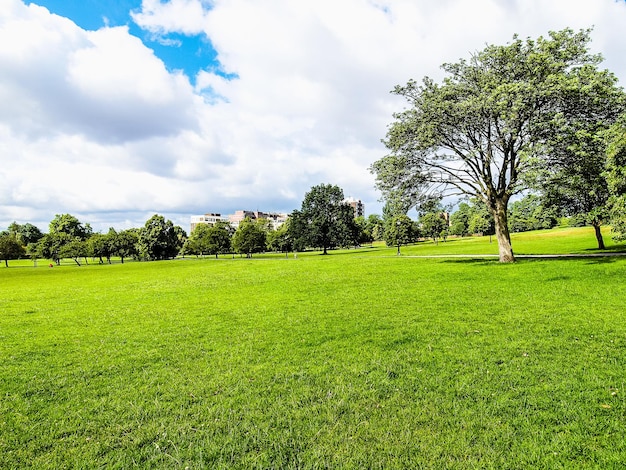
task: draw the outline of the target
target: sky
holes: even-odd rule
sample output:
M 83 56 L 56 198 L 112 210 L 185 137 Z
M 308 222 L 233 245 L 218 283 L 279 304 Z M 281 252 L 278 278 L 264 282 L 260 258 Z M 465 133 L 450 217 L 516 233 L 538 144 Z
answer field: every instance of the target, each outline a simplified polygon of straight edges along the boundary
M 45 232 L 56 214 L 70 213 L 99 231 L 140 227 L 155 213 L 162 214 L 188 231 L 190 216 L 213 212 L 228 214 L 238 209 L 285 212 L 300 208 L 305 193 L 320 183 L 339 185 L 347 196 L 362 199 L 367 215 L 383 211 L 369 166 L 387 153 L 382 140 L 395 113 L 406 107 L 402 99 L 390 93 L 394 86 L 428 76 L 440 82 L 443 76 L 440 64 L 466 58 L 490 44 L 506 44 L 517 33 L 521 38 L 546 36 L 550 30 L 593 28 L 591 50 L 604 56 L 603 66 L 615 73 L 623 87 L 626 83 L 625 0 L 154 0 L 0 0 L 0 231 L 13 222 L 35 224 Z

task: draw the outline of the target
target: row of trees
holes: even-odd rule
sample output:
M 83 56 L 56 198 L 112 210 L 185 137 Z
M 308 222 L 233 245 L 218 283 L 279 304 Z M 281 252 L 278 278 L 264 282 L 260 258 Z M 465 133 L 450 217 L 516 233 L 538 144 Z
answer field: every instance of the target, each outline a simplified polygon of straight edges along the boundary
M 446 196 L 463 196 L 481 201 L 492 216 L 501 262 L 515 261 L 510 239 L 509 206 L 515 195 L 531 190 L 542 196 L 542 207 L 567 216 L 580 215 L 595 228 L 599 247 L 604 247 L 599 227 L 609 219 L 619 237 L 626 237 L 626 172 L 625 167 L 626 95 L 611 72 L 599 69 L 601 56 L 589 53 L 590 30 L 573 31 L 566 29 L 535 40 L 514 38 L 512 42 L 503 46 L 492 45 L 464 60 L 441 66 L 447 74 L 440 84 L 425 76 L 421 84 L 411 80 L 405 85 L 395 87 L 394 93 L 407 99 L 409 107 L 396 115 L 384 141 L 391 153 L 370 166 L 379 188 L 387 201 L 404 210 L 423 205 Z
M 49 233 L 44 234 L 33 224 L 11 224 L 0 236 L 0 256 L 8 267 L 8 261 L 29 255 L 32 259 L 45 258 L 59 264 L 61 259 L 72 259 L 79 265 L 91 258 L 110 263 L 112 257 L 119 257 L 122 263 L 129 257 L 142 260 L 159 260 L 188 255 L 201 256 L 240 253 L 249 257 L 253 254 L 268 251 L 280 252 L 303 251 L 308 247 L 321 248 L 326 254 L 328 249 L 361 245 L 384 239 L 388 246 L 397 246 L 399 254 L 401 246 L 416 242 L 423 238 L 431 238 L 436 242 L 451 235 L 464 236 L 479 233 L 490 235 L 495 234 L 495 220 L 485 204 L 477 198 L 459 204 L 457 210 L 448 218 L 449 208 L 434 200 L 414 221 L 404 214 L 395 215 L 386 205 L 382 218 L 378 215 L 354 218 L 352 208 L 343 203 L 343 191 L 337 186 L 323 184 L 314 187 L 306 194 L 300 210 L 294 212 L 287 222 L 275 230 L 269 220 L 243 220 L 236 230 L 229 223 L 221 222 L 214 225 L 199 224 L 188 238 L 182 229 L 160 215 L 156 215 L 149 219 L 142 228 L 117 231 L 112 228 L 106 233 L 94 233 L 89 224 L 84 224 L 70 214 L 57 215 L 49 224 Z M 546 207 L 539 196 L 531 194 L 511 204 L 508 217 L 510 232 L 552 228 L 559 222 L 559 215 L 553 207 Z M 581 226 L 586 221 L 580 218 L 573 223 Z
M 198 225 L 188 238 L 184 230 L 158 214 L 150 218 L 142 228 L 125 230 L 118 232 L 112 228 L 106 234 L 94 233 L 89 224 L 84 224 L 70 214 L 57 215 L 49 224 L 49 232 L 44 234 L 31 224 L 21 225 L 13 222 L 8 230 L 0 234 L 0 256 L 8 266 L 8 259 L 15 259 L 28 255 L 34 260 L 44 258 L 60 264 L 61 259 L 73 259 L 77 265 L 88 262 L 89 258 L 97 258 L 100 263 L 111 262 L 111 257 L 120 257 L 123 263 L 125 258 L 131 257 L 142 260 L 160 260 L 172 258 L 180 254 L 201 256 L 237 253 L 248 256 L 269 250 L 279 252 L 302 251 L 307 247 L 319 247 L 326 254 L 328 249 L 358 245 L 365 242 L 372 242 L 374 235 L 382 234 L 382 223 L 377 216 L 355 219 L 353 208 L 344 203 L 343 191 L 337 186 L 321 184 L 312 188 L 305 196 L 301 209 L 293 213 L 287 222 L 275 231 L 268 220 L 243 220 L 236 230 L 228 223 L 218 223 L 212 226 L 203 224 Z
M 105 260 L 110 263 L 113 256 L 120 257 L 122 264 L 125 258 L 131 257 L 144 260 L 166 259 L 177 255 L 186 237 L 185 231 L 158 215 L 153 216 L 141 229 L 130 229 L 117 232 L 112 227 L 106 234 L 94 233 L 89 223 L 84 224 L 71 214 L 56 215 L 49 225 L 49 231 L 45 234 L 31 224 L 20 225 L 14 222 L 8 229 L 0 234 L 0 256 L 8 267 L 8 260 L 28 256 L 35 260 L 42 258 L 49 259 L 58 265 L 62 259 L 72 259 L 80 266 L 83 259 L 86 263 L 89 258 L 97 258 L 102 264 Z

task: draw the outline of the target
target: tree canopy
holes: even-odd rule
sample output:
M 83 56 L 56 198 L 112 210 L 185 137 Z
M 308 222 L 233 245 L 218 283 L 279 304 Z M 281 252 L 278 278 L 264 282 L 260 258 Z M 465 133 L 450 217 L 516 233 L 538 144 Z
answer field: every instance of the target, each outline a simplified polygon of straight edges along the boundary
M 237 253 L 244 254 L 248 257 L 251 257 L 253 253 L 265 252 L 267 240 L 267 234 L 265 229 L 266 225 L 262 218 L 260 224 L 247 217 L 239 223 L 239 225 L 232 238 L 232 244 L 233 248 Z
M 144 227 L 140 229 L 137 244 L 139 252 L 143 259 L 152 260 L 162 260 L 175 257 L 183 246 L 185 235 L 181 228 L 173 224 L 170 220 L 166 220 L 163 216 L 156 214 L 145 223 Z
M 327 249 L 338 246 L 358 245 L 359 229 L 355 222 L 355 216 L 353 208 L 344 201 L 344 194 L 342 189 L 335 185 L 327 184 L 321 184 L 311 188 L 305 195 L 300 211 L 293 211 L 289 228 L 297 246 L 303 246 L 319 247 L 323 249 L 323 254 L 327 254 Z
M 494 218 L 500 261 L 510 262 L 515 260 L 510 240 L 507 217 L 508 203 L 512 196 L 529 186 L 528 180 L 546 159 L 546 150 L 560 144 L 555 134 L 567 132 L 574 120 L 594 119 L 593 110 L 578 109 L 576 113 L 570 112 L 584 100 L 601 99 L 606 90 L 588 86 L 596 80 L 608 86 L 612 80 L 612 75 L 597 68 L 602 58 L 589 52 L 590 31 L 565 29 L 534 40 L 514 36 L 512 42 L 503 46 L 490 45 L 467 60 L 441 66 L 447 74 L 440 85 L 426 76 L 421 85 L 412 80 L 392 91 L 408 101 L 409 107 L 395 115 L 384 142 L 391 153 L 372 165 L 371 170 L 376 176 L 377 186 L 388 199 L 402 199 L 415 206 L 428 196 L 462 195 L 481 198 Z

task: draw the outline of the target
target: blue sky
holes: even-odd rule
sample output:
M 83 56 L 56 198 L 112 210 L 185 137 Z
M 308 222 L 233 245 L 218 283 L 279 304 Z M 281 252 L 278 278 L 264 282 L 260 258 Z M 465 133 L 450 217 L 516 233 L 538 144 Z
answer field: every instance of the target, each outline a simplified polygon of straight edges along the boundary
M 626 18 L 626 2 L 618 0 L 314 0 L 0 0 L 0 230 L 14 221 L 34 223 L 45 231 L 55 214 L 70 213 L 97 229 L 140 227 L 156 212 L 187 229 L 191 215 L 213 212 L 228 214 L 240 209 L 289 212 L 300 207 L 305 193 L 319 183 L 339 185 L 347 196 L 363 199 L 366 214 L 381 213 L 382 206 L 369 166 L 387 153 L 381 142 L 395 113 L 406 104 L 388 91 L 410 79 L 442 78 L 441 64 L 465 58 L 489 44 L 505 44 L 515 35 L 535 38 L 552 30 L 594 27 L 592 49 L 605 55 L 605 65 L 626 85 L 626 44 L 622 33 Z
M 45 7 L 52 13 L 69 18 L 80 27 L 86 30 L 96 30 L 108 26 L 125 26 L 129 27 L 129 33 L 141 39 L 166 65 L 170 71 L 177 70 L 183 70 L 193 83 L 198 72 L 204 69 L 216 70 L 221 73 L 216 53 L 208 37 L 203 34 L 187 35 L 174 32 L 158 37 L 148 31 L 141 29 L 133 20 L 130 12 L 140 12 L 142 0 L 38 0 L 24 2 L 28 4 L 33 3 Z

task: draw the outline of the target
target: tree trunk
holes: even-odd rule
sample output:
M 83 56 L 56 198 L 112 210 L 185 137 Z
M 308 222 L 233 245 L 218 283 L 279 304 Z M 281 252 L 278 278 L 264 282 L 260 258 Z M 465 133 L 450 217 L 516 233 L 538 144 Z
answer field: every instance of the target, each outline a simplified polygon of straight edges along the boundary
M 603 250 L 605 249 L 605 245 L 603 239 L 603 237 L 601 231 L 601 226 L 598 224 L 593 224 L 594 230 L 595 230 L 595 234 L 598 245 L 598 249 Z
M 496 202 L 496 207 L 492 209 L 494 218 L 496 235 L 499 252 L 499 262 L 515 262 L 515 258 L 513 253 L 508 226 L 507 204 L 508 200 L 498 199 Z

